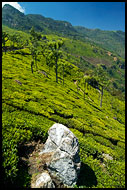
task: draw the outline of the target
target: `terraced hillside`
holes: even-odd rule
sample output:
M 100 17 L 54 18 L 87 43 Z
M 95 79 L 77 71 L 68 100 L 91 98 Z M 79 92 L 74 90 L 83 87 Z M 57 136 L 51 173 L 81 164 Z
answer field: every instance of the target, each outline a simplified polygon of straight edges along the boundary
M 113 57 L 104 54 L 104 49 L 96 48 L 98 52 L 92 52 L 91 45 L 78 41 L 72 41 L 67 38 L 63 38 L 65 45 L 63 48 L 63 52 L 68 56 L 68 65 L 70 69 L 66 69 L 64 76 L 64 85 L 60 67 L 58 71 L 58 83 L 56 83 L 56 77 L 54 68 L 49 68 L 44 57 L 40 54 L 37 58 L 37 66 L 32 74 L 31 69 L 31 63 L 32 57 L 27 46 L 22 50 L 10 51 L 3 53 L 2 62 L 2 147 L 3 154 L 2 161 L 2 167 L 4 187 L 8 185 L 15 187 L 30 187 L 31 176 L 28 171 L 28 167 L 29 163 L 21 164 L 20 151 L 21 146 L 28 142 L 38 141 L 45 142 L 47 138 L 47 131 L 55 122 L 64 124 L 66 126 L 76 135 L 79 141 L 80 149 L 80 155 L 82 164 L 81 171 L 76 187 L 105 188 L 125 188 L 125 104 L 124 100 L 120 100 L 117 96 L 112 96 L 108 90 L 104 89 L 102 107 L 100 107 L 100 90 L 92 86 L 87 84 L 85 88 L 85 98 L 84 95 L 84 85 L 80 82 L 77 87 L 78 80 L 76 74 L 79 65 L 83 67 L 84 64 L 80 64 L 79 58 L 85 59 L 85 62 L 89 63 L 89 59 L 93 58 L 93 68 L 91 65 L 91 69 L 95 69 L 96 60 L 100 58 L 109 60 L 108 61 L 110 67 L 113 62 Z M 45 36 L 50 40 L 54 39 L 58 40 L 60 36 L 50 35 Z M 88 75 L 90 71 L 90 67 L 84 66 L 84 71 L 86 70 Z M 25 33 L 21 32 L 22 38 L 25 38 Z M 8 45 L 9 47 L 12 41 L 8 41 Z M 82 49 L 79 48 L 82 43 Z M 102 53 L 97 53 L 102 51 Z
M 52 40 L 56 40 L 63 39 L 64 41 L 63 51 L 67 58 L 67 60 L 77 66 L 86 73 L 94 72 L 94 71 L 98 64 L 103 66 L 107 76 L 107 78 L 110 82 L 109 87 L 108 85 L 109 90 L 112 94 L 113 95 L 117 95 L 120 99 L 124 99 L 125 97 L 125 59 L 124 59 L 117 55 L 117 53 L 111 53 L 111 52 L 104 49 L 91 42 L 84 42 L 79 40 L 62 37 L 56 35 L 50 34 L 52 35 L 43 35 L 48 37 L 47 38 L 47 39 Z M 17 30 L 15 30 L 3 25 L 2 27 L 4 32 L 5 31 L 11 35 L 15 34 L 16 35 L 20 36 L 21 41 L 28 41 L 30 36 L 29 32 L 27 33 Z M 6 43 L 10 46 L 12 43 L 12 41 L 9 45 L 9 41 Z

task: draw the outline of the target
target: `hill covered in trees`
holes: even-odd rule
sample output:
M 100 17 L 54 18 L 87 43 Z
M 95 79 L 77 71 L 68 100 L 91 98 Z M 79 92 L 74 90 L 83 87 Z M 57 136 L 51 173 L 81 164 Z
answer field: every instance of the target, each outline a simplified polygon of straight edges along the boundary
M 12 28 L 13 28 L 24 31 L 29 31 L 33 25 L 37 31 L 43 32 L 45 34 L 55 34 L 73 38 L 74 39 L 78 39 L 86 41 L 94 42 L 101 46 L 102 47 L 108 50 L 116 53 L 120 56 L 124 58 L 125 56 L 125 33 L 121 31 L 105 31 L 97 29 L 94 30 L 85 28 L 85 27 L 76 26 L 72 26 L 70 22 L 65 21 L 61 21 L 55 20 L 51 18 L 47 18 L 41 15 L 30 14 L 26 15 L 22 13 L 13 7 L 7 4 L 3 7 L 2 12 L 2 24 L 3 24 Z
M 108 31 L 97 29 L 88 29 L 84 27 L 77 26 L 73 27 L 81 34 L 85 36 L 88 40 L 93 41 L 99 45 L 100 46 L 106 49 L 110 50 L 114 52 L 117 52 L 117 54 L 124 58 L 125 56 L 125 32 L 121 31 Z
M 21 158 L 22 150 L 26 143 L 32 144 L 34 141 L 38 142 L 39 140 L 44 143 L 47 138 L 47 131 L 55 122 L 64 124 L 75 134 L 79 141 L 81 162 L 82 164 L 80 175 L 76 187 L 93 188 L 125 188 L 125 100 L 124 102 L 125 82 L 125 60 L 116 52 L 112 52 L 98 45 L 92 41 L 79 39 L 68 36 L 59 35 L 54 32 L 46 33 L 46 31 L 37 30 L 36 26 L 32 27 L 28 31 L 17 27 L 16 29 L 3 25 L 2 28 L 2 48 L 3 52 L 2 59 L 2 147 L 2 165 L 3 187 L 30 187 L 30 184 L 32 176 L 29 172 L 29 163 Z M 15 14 L 20 14 L 14 8 L 7 6 L 3 8 L 13 9 Z M 25 15 L 21 13 L 23 20 Z M 35 159 L 39 158 L 37 153 Z M 19 17 L 17 15 L 17 23 Z M 38 175 L 35 171 L 34 175 Z

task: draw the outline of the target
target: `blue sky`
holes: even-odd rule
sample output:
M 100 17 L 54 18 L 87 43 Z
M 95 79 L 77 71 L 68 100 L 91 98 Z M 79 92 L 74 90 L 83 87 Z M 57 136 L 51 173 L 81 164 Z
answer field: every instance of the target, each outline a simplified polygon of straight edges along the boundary
M 52 18 L 56 20 L 62 20 L 70 22 L 73 26 L 83 26 L 87 28 L 93 29 L 98 28 L 102 30 L 120 30 L 125 31 L 125 3 L 123 2 L 18 2 L 22 9 L 25 14 L 40 14 L 46 17 L 48 17 Z

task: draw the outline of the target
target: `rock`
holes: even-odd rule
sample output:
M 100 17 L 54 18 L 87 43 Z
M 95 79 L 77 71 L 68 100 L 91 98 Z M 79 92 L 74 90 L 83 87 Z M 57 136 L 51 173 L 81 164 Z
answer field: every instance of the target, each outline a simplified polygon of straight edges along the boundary
M 108 154 L 103 153 L 102 155 L 105 160 L 113 160 L 113 158 Z
M 37 71 L 42 74 L 46 77 L 49 78 L 45 71 L 39 71 L 41 70 Z
M 114 61 L 117 61 L 117 57 L 113 57 Z
M 21 85 L 23 84 L 18 80 L 15 80 L 15 82 L 16 82 Z
M 75 185 L 77 180 L 80 169 L 80 165 L 81 165 L 80 161 L 79 152 L 79 145 L 78 140 L 74 134 L 65 126 L 61 124 L 56 123 L 49 129 L 48 133 L 49 135 L 47 140 L 44 146 L 44 148 L 40 154 L 42 157 L 42 159 L 45 158 L 46 163 L 49 173 L 53 176 L 55 176 L 60 179 L 63 183 L 64 184 L 68 186 L 72 186 Z M 46 158 L 47 156 L 47 160 Z
M 102 165 L 104 168 L 106 166 L 103 162 Z
M 37 175 L 36 178 L 35 182 L 33 183 L 32 183 L 31 187 L 34 188 L 55 188 L 55 185 L 54 185 L 50 176 L 47 171 L 45 171 L 42 173 Z

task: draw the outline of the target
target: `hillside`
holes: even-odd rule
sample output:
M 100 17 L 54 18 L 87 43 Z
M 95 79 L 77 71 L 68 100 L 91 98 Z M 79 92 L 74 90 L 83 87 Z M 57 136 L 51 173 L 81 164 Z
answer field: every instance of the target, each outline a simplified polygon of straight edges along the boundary
M 41 32 L 48 33 L 61 33 L 76 32 L 76 31 L 70 23 L 65 21 L 57 21 L 53 19 L 44 17 L 45 16 L 32 14 L 25 15 L 13 7 L 7 4 L 3 7 L 2 12 L 2 24 L 6 25 L 12 28 L 14 28 L 20 30 L 28 31 L 30 30 L 32 26 L 34 26 L 36 30 Z
M 64 124 L 66 126 L 76 135 L 79 141 L 80 149 L 80 155 L 82 166 L 80 176 L 76 187 L 93 188 L 125 188 L 125 101 L 117 96 L 112 96 L 109 90 L 104 89 L 102 107 L 100 107 L 100 89 L 86 83 L 84 97 L 84 85 L 82 80 L 78 82 L 80 74 L 90 75 L 91 71 L 96 69 L 99 60 L 104 62 L 107 69 L 111 68 L 113 65 L 117 68 L 112 70 L 112 79 L 107 70 L 108 79 L 118 81 L 119 86 L 122 79 L 124 85 L 124 69 L 119 66 L 114 60 L 115 56 L 122 62 L 124 60 L 117 56 L 117 55 L 110 56 L 105 49 L 89 43 L 89 42 L 84 43 L 79 40 L 73 40 L 65 37 L 60 39 L 64 41 L 62 49 L 65 58 L 59 61 L 59 64 L 63 61 L 67 64 L 64 72 L 64 84 L 63 81 L 63 71 L 60 65 L 58 67 L 58 83 L 56 83 L 55 67 L 49 67 L 46 63 L 45 57 L 41 54 L 38 55 L 37 60 L 37 67 L 34 67 L 34 73 L 31 72 L 31 66 L 32 56 L 28 47 L 24 45 L 24 49 L 13 51 L 3 52 L 2 61 L 2 138 L 3 136 L 2 145 L 3 156 L 2 161 L 3 182 L 4 187 L 8 186 L 13 187 L 30 187 L 30 181 L 32 176 L 29 173 L 29 163 L 22 160 L 21 155 L 22 146 L 26 143 L 39 142 L 37 141 L 45 142 L 47 138 L 47 131 L 55 122 Z M 30 37 L 30 34 L 3 26 L 4 31 L 8 32 L 10 35 L 18 33 L 24 41 Z M 45 39 L 52 41 L 57 41 L 61 38 L 59 36 L 53 34 L 49 35 L 45 35 Z M 8 40 L 7 47 L 11 46 L 12 41 Z M 14 45 L 19 47 L 19 42 Z M 118 76 L 117 71 L 122 74 Z M 78 67 L 83 70 L 78 70 Z
M 88 42 L 83 42 L 80 40 L 73 39 L 64 37 L 64 44 L 63 48 L 69 62 L 70 62 L 77 66 L 81 69 L 86 73 L 93 72 L 97 66 L 99 64 L 103 66 L 107 76 L 107 80 L 110 81 L 109 84 L 108 89 L 112 94 L 113 95 L 117 95 L 117 97 L 121 99 L 121 98 L 124 99 L 125 95 L 125 60 L 119 56 L 115 53 L 111 53 L 110 51 L 104 50 L 106 49 L 100 47 L 95 44 Z M 20 39 L 23 39 L 28 40 L 30 35 L 29 32 L 27 33 L 16 30 L 14 30 L 8 27 L 3 25 L 2 27 L 4 32 L 5 31 L 7 32 L 11 35 L 16 34 L 21 36 Z M 56 38 L 57 40 L 61 37 L 53 34 L 50 34 L 50 39 Z
M 18 11 L 18 10 L 11 6 L 6 4 L 2 9 L 2 24 L 10 27 L 16 29 L 28 32 L 33 25 L 37 31 L 43 32 L 43 34 L 56 34 L 62 36 L 68 37 L 74 39 L 79 39 L 85 42 L 86 41 L 94 43 L 96 43 L 107 50 L 112 52 L 115 53 L 123 58 L 125 58 L 125 33 L 121 31 L 104 31 L 97 29 L 94 30 L 85 28 L 85 27 L 76 26 L 72 26 L 71 23 L 65 21 L 61 21 L 55 20 L 51 18 L 47 18 L 41 15 L 30 14 L 26 15 Z
M 81 34 L 85 36 L 86 34 L 86 38 L 91 41 L 93 41 L 102 47 L 108 50 L 115 52 L 117 52 L 117 54 L 124 58 L 125 56 L 125 33 L 121 31 L 105 31 L 98 29 L 88 29 L 84 27 L 77 26 L 73 27 Z

